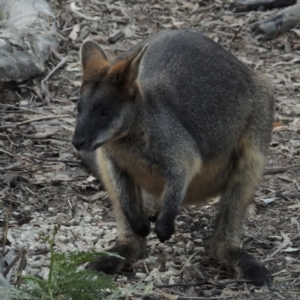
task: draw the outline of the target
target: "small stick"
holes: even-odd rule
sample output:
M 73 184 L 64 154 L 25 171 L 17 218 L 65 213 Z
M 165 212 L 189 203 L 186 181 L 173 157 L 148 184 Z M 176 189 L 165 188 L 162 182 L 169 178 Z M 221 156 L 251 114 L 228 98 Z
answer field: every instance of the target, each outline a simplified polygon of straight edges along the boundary
M 18 260 L 23 254 L 27 252 L 27 251 L 24 247 L 17 255 L 5 270 L 3 273 L 4 278 L 5 277 L 7 276 L 9 272 Z
M 296 170 L 300 169 L 300 165 L 296 164 L 298 165 L 292 165 L 284 167 L 279 168 L 265 169 L 264 174 L 265 175 L 269 175 L 274 174 L 283 173 L 289 170 Z
M 207 297 L 209 298 L 205 297 L 206 298 L 202 297 L 198 297 L 184 296 L 179 296 L 175 299 L 180 300 L 186 300 L 184 299 L 191 300 L 222 300 L 226 298 L 227 299 L 232 298 L 236 298 L 236 294 L 235 296 L 221 296 Z
M 37 121 L 45 120 L 49 119 L 62 118 L 71 117 L 68 115 L 59 115 L 55 116 L 45 116 L 29 120 L 24 121 L 17 124 L 16 125 L 17 127 L 22 125 Z
M 8 151 L 1 148 L 0 149 L 0 153 L 7 154 L 7 155 L 12 157 L 16 157 L 17 155 L 13 153 Z
M 26 253 L 27 253 L 26 249 L 23 249 L 20 262 L 18 267 L 17 274 L 17 279 L 15 285 L 16 286 L 19 288 L 21 284 L 22 278 L 22 272 L 25 268 L 27 264 L 26 257 Z
M 149 275 L 149 270 L 145 261 L 146 260 L 142 260 L 143 265 L 145 269 L 147 275 Z
M 81 164 L 81 161 L 71 160 L 62 160 L 50 159 L 42 158 L 44 159 L 40 158 L 34 158 L 32 159 L 36 159 L 41 161 L 35 163 L 35 164 L 39 164 L 45 162 L 63 163 L 69 164 L 67 163 L 74 164 L 79 164 L 77 165 Z
M 186 267 L 187 264 L 191 261 L 194 256 L 198 254 L 198 251 L 195 252 L 187 259 L 182 268 L 183 269 L 181 269 L 179 274 L 183 274 L 182 273 Z
M 4 258 L 5 254 L 5 249 L 7 240 L 7 236 L 9 227 L 9 222 L 12 210 L 12 202 L 13 194 L 13 190 L 11 190 L 10 201 L 10 205 L 9 210 L 7 216 L 6 226 L 4 234 L 3 241 L 2 255 Z M 4 273 L 3 275 L 5 276 Z
M 71 209 L 71 214 L 73 219 L 74 218 L 76 213 L 76 202 L 73 201 L 69 199 L 69 196 L 68 199 L 68 203 Z
M 55 133 L 48 133 L 50 134 L 44 133 L 46 134 L 39 134 L 33 135 L 25 134 L 21 135 L 26 138 L 33 139 L 47 139 L 58 140 L 62 141 L 71 142 L 71 140 L 65 138 L 59 137 L 54 137 L 53 135 L 57 134 Z
M 0 103 L 0 106 L 10 108 L 16 109 L 17 110 L 26 111 L 38 114 L 45 115 L 45 116 L 48 115 L 46 112 L 38 111 L 33 109 L 17 106 L 5 104 Z
M 48 89 L 45 85 L 45 81 L 46 83 L 52 75 L 61 67 L 67 62 L 68 58 L 68 56 L 67 56 L 61 60 L 56 67 L 52 69 L 48 75 L 41 81 L 41 87 L 43 91 L 50 100 L 51 96 L 50 93 Z
M 181 287 L 190 287 L 202 285 L 207 283 L 222 286 L 224 286 L 236 283 L 247 283 L 251 282 L 250 280 L 246 280 L 240 279 L 242 280 L 231 280 L 223 282 L 216 281 L 216 282 L 208 280 L 205 280 L 201 282 L 193 283 L 180 283 L 161 285 L 155 285 L 155 288 L 162 288 Z
M 241 31 L 243 27 L 243 23 L 238 29 L 233 36 L 231 40 L 231 42 L 234 42 L 238 36 Z

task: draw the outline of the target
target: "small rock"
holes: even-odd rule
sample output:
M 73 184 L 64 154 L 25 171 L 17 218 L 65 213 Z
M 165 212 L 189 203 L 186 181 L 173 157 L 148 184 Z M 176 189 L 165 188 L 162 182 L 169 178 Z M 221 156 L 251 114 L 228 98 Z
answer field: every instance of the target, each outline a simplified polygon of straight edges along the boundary
M 205 248 L 203 247 L 196 247 L 195 246 L 194 251 L 203 252 L 204 252 Z
M 168 248 L 164 249 L 164 252 L 167 253 L 172 253 L 173 251 L 172 247 L 166 247 Z
M 175 224 L 179 227 L 185 224 L 185 222 L 183 221 L 175 221 Z
M 69 241 L 70 240 L 66 237 L 62 235 L 57 235 L 56 238 L 57 240 L 63 243 L 68 243 Z
M 64 214 L 62 213 L 57 213 L 57 221 L 63 221 L 68 217 Z
M 48 213 L 49 212 L 53 214 L 56 214 L 57 213 L 57 209 L 54 207 L 49 207 L 48 209 Z
M 169 280 L 168 284 L 174 284 L 175 282 L 173 276 L 171 276 Z
M 199 239 L 203 239 L 203 234 L 199 231 L 194 231 L 195 232 L 192 232 L 191 236 L 193 237 L 191 238 Z
M 185 254 L 185 249 L 180 247 L 174 247 L 174 252 L 178 254 Z
M 103 241 L 99 239 L 95 245 L 96 248 L 98 249 L 102 249 L 103 247 Z
M 26 206 L 22 209 L 26 212 L 28 212 L 32 211 L 32 208 L 30 206 Z
M 100 220 L 100 219 L 99 215 L 94 215 L 93 219 L 91 220 L 94 222 L 96 222 Z
M 170 277 L 165 274 L 162 274 L 160 277 L 163 282 L 167 282 L 169 278 Z M 158 277 L 154 278 L 157 280 L 160 278 Z
M 194 243 L 192 241 L 188 241 L 187 245 L 186 243 L 186 248 L 188 251 L 192 251 L 194 247 Z
M 172 276 L 176 276 L 180 275 L 180 271 L 178 270 L 173 270 L 171 271 L 166 271 L 164 274 L 169 277 Z
M 92 219 L 93 218 L 89 216 L 85 216 L 82 221 L 86 223 L 91 223 Z
M 177 243 L 177 246 L 182 248 L 185 247 L 185 243 L 182 241 L 181 241 Z
M 79 223 L 79 220 L 75 219 L 73 219 L 69 221 L 69 224 L 73 226 L 79 225 L 80 221 Z
M 209 221 L 208 220 L 206 217 L 202 217 L 204 218 L 201 218 L 202 223 L 207 224 L 208 224 Z
M 96 231 L 92 231 L 91 234 L 94 236 L 98 237 L 102 237 L 104 233 L 104 230 L 102 229 L 100 229 Z
M 204 241 L 201 239 L 195 239 L 194 242 L 197 243 L 202 243 Z
M 69 251 L 73 251 L 77 249 L 76 248 L 72 243 L 68 243 L 67 246 Z
M 30 265 L 31 268 L 41 268 L 42 264 L 40 261 L 33 261 Z
M 170 260 L 168 261 L 167 261 L 165 265 L 166 267 L 167 269 L 168 267 L 168 271 L 171 267 L 176 267 L 176 263 L 175 265 L 174 261 Z
M 140 279 L 144 279 L 148 276 L 144 273 L 137 272 L 135 275 L 135 277 Z
M 29 197 L 28 202 L 31 204 L 36 204 L 37 203 L 37 199 L 35 198 Z

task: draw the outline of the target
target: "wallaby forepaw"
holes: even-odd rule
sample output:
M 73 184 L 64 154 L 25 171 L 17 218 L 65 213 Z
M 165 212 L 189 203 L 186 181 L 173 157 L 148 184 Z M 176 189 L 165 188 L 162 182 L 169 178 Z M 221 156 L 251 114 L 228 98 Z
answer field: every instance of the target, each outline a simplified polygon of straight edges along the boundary
M 142 237 L 146 237 L 147 236 L 150 234 L 151 227 L 150 226 L 150 220 L 146 218 L 141 218 L 143 217 L 135 219 L 133 222 L 130 222 L 132 229 L 134 232 Z
M 160 242 L 165 242 L 165 241 L 170 239 L 173 234 L 175 230 L 174 226 L 174 222 L 170 222 L 168 219 L 167 221 L 164 219 L 158 219 L 156 223 L 155 230 L 155 231 Z
M 240 269 L 240 276 L 245 279 L 251 280 L 253 284 L 257 286 L 269 285 L 273 282 L 273 277 L 266 267 L 265 267 L 253 257 L 248 257 L 240 260 L 238 264 L 238 268 Z

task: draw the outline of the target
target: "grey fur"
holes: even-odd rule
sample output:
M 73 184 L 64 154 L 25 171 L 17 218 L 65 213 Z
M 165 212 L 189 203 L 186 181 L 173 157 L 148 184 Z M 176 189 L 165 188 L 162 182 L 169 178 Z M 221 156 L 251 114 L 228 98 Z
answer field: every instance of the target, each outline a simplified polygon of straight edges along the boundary
M 134 69 L 138 69 L 138 90 L 135 90 L 134 99 L 126 100 L 124 94 L 134 83 L 125 81 L 131 76 L 132 64 L 115 77 L 119 79 L 118 85 L 110 81 L 109 76 L 88 80 L 83 88 L 82 97 L 79 102 L 83 111 L 80 115 L 74 136 L 74 143 L 84 137 L 84 142 L 81 148 L 87 151 L 94 150 L 96 141 L 101 141 L 100 158 L 95 160 L 115 206 L 117 222 L 125 233 L 120 239 L 126 253 L 130 252 L 132 240 L 138 241 L 140 249 L 144 248 L 141 238 L 149 234 L 150 227 L 147 219 L 150 209 L 145 203 L 153 202 L 158 216 L 155 228 L 157 235 L 162 242 L 170 238 L 174 231 L 174 221 L 181 205 L 195 198 L 199 203 L 210 197 L 221 195 L 220 208 L 213 240 L 212 253 L 214 257 L 233 267 L 240 275 L 253 280 L 254 283 L 260 285 L 271 281 L 269 272 L 258 262 L 238 247 L 246 210 L 262 175 L 266 155 L 272 127 L 274 100 L 271 87 L 264 78 L 257 74 L 216 43 L 199 33 L 187 30 L 161 32 L 138 45 L 132 50 L 117 57 L 111 67 L 137 54 L 144 45 L 148 44 L 141 61 Z M 110 121 L 100 123 L 95 118 L 95 106 L 100 104 L 106 106 L 112 103 L 113 115 Z M 194 181 L 198 178 L 202 180 L 197 188 Z M 263 275 L 255 281 L 258 273 Z M 204 172 L 208 174 L 206 179 Z

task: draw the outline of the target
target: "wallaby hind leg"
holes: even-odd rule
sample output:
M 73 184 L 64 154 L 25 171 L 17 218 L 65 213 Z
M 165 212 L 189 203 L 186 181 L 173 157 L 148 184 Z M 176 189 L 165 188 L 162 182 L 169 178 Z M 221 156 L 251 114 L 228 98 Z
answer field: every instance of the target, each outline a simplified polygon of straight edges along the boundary
M 124 267 L 124 265 L 130 264 L 139 258 L 146 250 L 146 238 L 136 234 L 132 231 L 131 226 L 128 221 L 124 213 L 119 201 L 113 201 L 113 209 L 115 216 L 117 224 L 117 228 L 118 236 L 116 245 L 107 251 L 115 253 L 124 258 L 124 260 L 114 256 L 101 256 L 94 261 L 90 262 L 87 266 L 87 268 L 103 272 L 109 274 L 115 274 Z
M 269 271 L 255 258 L 239 247 L 241 237 L 243 230 L 243 224 L 249 204 L 253 201 L 254 192 L 258 185 L 263 173 L 265 158 L 264 153 L 250 141 L 244 144 L 243 150 L 238 162 L 236 169 L 229 180 L 227 187 L 220 200 L 219 207 L 219 211 L 216 220 L 215 229 L 211 245 L 212 256 L 218 260 L 233 268 L 237 273 L 238 277 L 251 280 L 256 285 L 261 286 L 272 282 L 272 277 Z

